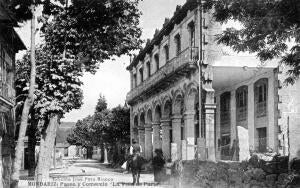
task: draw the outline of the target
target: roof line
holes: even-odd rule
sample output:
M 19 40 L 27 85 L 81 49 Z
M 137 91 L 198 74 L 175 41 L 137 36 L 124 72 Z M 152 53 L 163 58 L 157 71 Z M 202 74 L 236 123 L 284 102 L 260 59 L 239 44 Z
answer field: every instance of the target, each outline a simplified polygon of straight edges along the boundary
M 154 45 L 160 43 L 164 35 L 168 35 L 172 30 L 175 24 L 180 22 L 184 19 L 185 15 L 188 11 L 189 10 L 191 10 L 197 7 L 198 4 L 196 0 L 187 0 L 185 4 L 180 8 L 180 6 L 177 6 L 176 10 L 174 13 L 173 17 L 167 23 L 163 24 L 163 28 L 157 33 L 159 34 L 154 35 L 154 38 L 148 43 L 146 43 L 146 45 L 133 60 L 130 64 L 126 69 L 129 70 L 138 63 L 138 61 L 144 58 L 147 53 L 153 49 Z

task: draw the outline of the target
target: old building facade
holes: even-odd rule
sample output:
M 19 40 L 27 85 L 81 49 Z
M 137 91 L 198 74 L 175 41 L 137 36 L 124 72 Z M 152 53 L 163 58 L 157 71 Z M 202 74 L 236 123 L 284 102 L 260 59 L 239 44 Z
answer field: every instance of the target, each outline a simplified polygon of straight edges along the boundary
M 15 99 L 14 78 L 15 80 L 15 55 L 19 50 L 26 49 L 23 43 L 13 28 L 16 24 L 5 7 L 4 1 L 0 1 L 0 135 L 0 161 L 1 165 L 0 174 L 0 187 L 9 187 L 10 183 L 10 178 L 12 165 L 12 161 L 14 152 L 15 134 L 14 112 L 13 110 Z
M 291 138 L 288 127 L 297 127 L 297 117 L 299 117 L 299 98 L 296 93 L 300 91 L 298 82 L 294 86 L 282 87 L 285 68 L 270 62 L 271 66 L 261 66 L 258 60 L 250 56 L 231 56 L 223 54 L 221 46 L 216 44 L 215 35 L 221 32 L 221 26 L 213 20 L 211 12 L 205 12 L 200 15 L 200 10 L 196 1 L 188 0 L 182 7 L 178 6 L 172 18 L 166 19 L 162 29 L 155 32 L 154 38 L 146 44 L 145 48 L 136 56 L 127 68 L 130 72 L 131 78 L 131 90 L 127 95 L 127 101 L 131 108 L 131 137 L 137 139 L 143 149 L 143 155 L 150 160 L 156 148 L 162 148 L 165 158 L 189 160 L 196 158 L 211 160 L 242 160 L 248 157 L 250 151 L 263 152 L 272 150 L 286 155 L 290 152 L 288 146 Z M 294 105 L 292 110 L 286 106 L 291 98 Z M 199 70 L 199 57 L 201 57 L 201 69 Z M 199 82 L 199 71 L 201 71 L 201 82 Z M 199 86 L 203 89 L 199 93 Z

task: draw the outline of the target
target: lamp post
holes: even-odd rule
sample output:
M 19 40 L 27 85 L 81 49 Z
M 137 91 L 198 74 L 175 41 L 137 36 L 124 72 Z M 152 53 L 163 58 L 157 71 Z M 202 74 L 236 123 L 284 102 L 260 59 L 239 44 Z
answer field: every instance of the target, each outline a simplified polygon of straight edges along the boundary
M 198 56 L 199 58 L 197 62 L 198 67 L 198 71 L 199 75 L 198 76 L 199 88 L 198 92 L 199 92 L 198 102 L 199 106 L 198 104 L 199 115 L 198 113 L 199 119 L 199 138 L 197 143 L 198 145 L 198 159 L 205 160 L 207 159 L 206 145 L 205 142 L 205 125 L 202 120 L 202 84 L 203 86 L 202 79 L 202 66 L 204 57 L 203 56 L 203 26 L 202 21 L 203 17 L 202 8 L 202 0 L 197 0 L 198 4 L 198 13 L 199 35 L 199 39 L 198 43 L 199 47 Z
M 202 13 L 202 0 L 198 0 L 199 8 L 198 14 L 199 26 L 199 53 L 199 58 L 197 63 L 198 63 L 199 74 L 198 78 L 199 84 L 199 99 L 198 97 L 199 103 L 199 119 L 200 135 L 201 139 L 203 137 L 202 128 L 202 120 L 201 122 L 202 116 L 201 117 L 202 109 L 202 63 L 203 59 L 202 48 Z

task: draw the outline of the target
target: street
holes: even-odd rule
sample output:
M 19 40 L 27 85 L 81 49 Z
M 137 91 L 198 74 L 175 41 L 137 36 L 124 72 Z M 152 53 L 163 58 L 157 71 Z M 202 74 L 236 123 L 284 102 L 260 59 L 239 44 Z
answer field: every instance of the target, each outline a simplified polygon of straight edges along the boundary
M 131 173 L 123 173 L 124 170 L 119 168 L 115 169 L 109 168 L 108 169 L 107 164 L 102 164 L 95 160 L 76 160 L 75 162 L 67 166 L 53 170 L 51 170 L 50 175 L 51 179 L 57 182 L 81 182 L 82 187 L 99 187 L 103 186 L 108 187 L 131 187 L 132 177 Z M 157 186 L 154 182 L 152 173 L 142 173 L 140 177 L 140 187 L 152 187 L 156 185 L 155 187 L 163 187 L 161 186 Z M 29 187 L 28 181 L 23 179 L 24 180 L 20 180 L 19 186 L 22 188 Z M 74 187 L 70 184 L 64 183 L 66 184 L 61 183 L 58 187 Z M 103 185 L 99 184 L 100 185 L 92 184 L 93 182 L 97 183 L 101 182 L 106 184 Z M 81 186 L 76 185 L 75 187 L 79 187 Z M 139 187 L 138 185 L 134 187 Z

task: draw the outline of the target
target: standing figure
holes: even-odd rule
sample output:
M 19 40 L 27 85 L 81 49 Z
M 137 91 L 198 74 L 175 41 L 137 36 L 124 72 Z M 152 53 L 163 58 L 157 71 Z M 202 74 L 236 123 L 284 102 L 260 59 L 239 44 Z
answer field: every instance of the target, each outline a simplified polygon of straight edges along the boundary
M 164 172 L 163 172 L 165 161 L 163 155 L 163 153 L 161 149 L 155 149 L 155 152 L 156 156 L 154 157 L 152 162 L 154 174 L 154 181 L 160 183 L 162 182 L 164 176 Z
M 86 147 L 83 147 L 82 151 L 83 155 L 83 158 L 86 159 L 87 157 L 87 151 Z
M 172 169 L 174 165 L 174 164 L 171 159 L 168 159 L 165 165 L 163 166 L 165 167 L 166 183 L 167 181 L 169 185 L 170 184 L 172 183 Z

